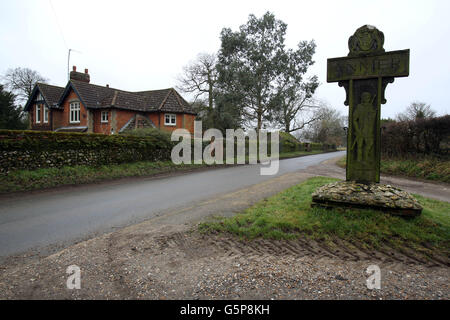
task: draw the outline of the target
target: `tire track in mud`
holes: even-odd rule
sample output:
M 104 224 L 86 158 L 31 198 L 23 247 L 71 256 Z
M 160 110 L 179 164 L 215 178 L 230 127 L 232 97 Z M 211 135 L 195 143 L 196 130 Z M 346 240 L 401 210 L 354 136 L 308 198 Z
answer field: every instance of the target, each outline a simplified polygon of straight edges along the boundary
M 364 248 L 361 244 L 347 242 L 338 238 L 333 239 L 328 243 L 302 238 L 291 240 L 276 240 L 264 239 L 244 240 L 228 235 L 209 234 L 201 236 L 184 232 L 178 232 L 168 235 L 157 236 L 153 239 L 155 244 L 151 249 L 153 252 L 170 249 L 175 249 L 189 252 L 191 257 L 213 255 L 218 258 L 235 259 L 242 258 L 263 261 L 271 256 L 276 257 L 288 256 L 298 258 L 306 256 L 312 256 L 316 258 L 332 258 L 350 261 L 371 260 L 377 260 L 388 263 L 418 264 L 432 266 L 450 266 L 450 261 L 444 257 L 440 257 L 422 254 L 407 247 L 400 250 L 386 244 L 375 250 Z

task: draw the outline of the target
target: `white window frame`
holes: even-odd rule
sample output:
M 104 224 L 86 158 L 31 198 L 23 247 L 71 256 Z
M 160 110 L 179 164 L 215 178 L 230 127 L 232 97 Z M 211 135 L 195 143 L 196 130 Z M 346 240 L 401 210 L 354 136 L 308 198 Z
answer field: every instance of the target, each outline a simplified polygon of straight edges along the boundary
M 81 108 L 79 102 L 72 102 L 71 104 L 70 102 L 69 113 L 69 123 L 80 123 Z
M 109 121 L 109 111 L 102 111 L 101 114 L 101 123 L 108 123 Z M 106 114 L 106 118 L 105 120 L 105 116 Z
M 166 113 L 164 116 L 164 125 L 167 126 L 176 126 L 176 114 L 174 114 Z M 167 121 L 168 119 L 169 117 L 169 121 Z
M 35 122 L 37 123 L 41 123 L 41 106 L 40 104 L 36 104 L 36 117 Z
M 49 113 L 49 108 L 45 105 L 44 104 L 43 113 L 43 123 L 48 123 Z

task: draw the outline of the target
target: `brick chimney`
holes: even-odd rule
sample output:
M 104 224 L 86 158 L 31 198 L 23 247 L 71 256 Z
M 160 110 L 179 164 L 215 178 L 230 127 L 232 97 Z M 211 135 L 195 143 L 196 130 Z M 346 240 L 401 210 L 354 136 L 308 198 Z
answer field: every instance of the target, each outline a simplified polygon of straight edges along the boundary
M 75 80 L 82 81 L 88 83 L 90 82 L 90 76 L 87 69 L 86 68 L 84 73 L 76 71 L 76 66 L 73 66 L 73 71 L 70 72 L 70 80 Z

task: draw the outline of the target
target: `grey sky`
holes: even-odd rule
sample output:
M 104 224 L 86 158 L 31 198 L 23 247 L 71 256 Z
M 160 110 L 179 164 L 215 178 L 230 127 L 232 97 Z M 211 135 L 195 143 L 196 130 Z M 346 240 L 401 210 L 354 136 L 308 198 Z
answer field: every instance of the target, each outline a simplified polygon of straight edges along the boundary
M 348 109 L 343 105 L 345 91 L 335 83 L 326 84 L 326 59 L 348 55 L 347 40 L 357 28 L 365 24 L 372 24 L 385 33 L 385 50 L 411 49 L 410 77 L 397 79 L 386 91 L 387 104 L 382 107 L 382 117 L 392 117 L 404 110 L 409 103 L 416 100 L 427 102 L 440 114 L 450 113 L 449 95 L 450 91 L 450 21 L 450 1 L 363 1 L 284 1 L 280 0 L 260 1 L 212 1 L 115 1 L 81 0 L 73 1 L 51 0 L 20 1 L 0 0 L 0 74 L 13 67 L 28 67 L 38 71 L 55 85 L 64 86 L 67 80 L 67 52 L 70 47 L 82 53 L 72 53 L 70 67 L 75 64 L 80 71 L 88 67 L 92 83 L 133 91 L 174 87 L 183 67 L 200 52 L 216 52 L 220 45 L 219 35 L 222 28 L 229 27 L 235 30 L 246 22 L 250 13 L 260 16 L 266 11 L 272 11 L 277 18 L 288 24 L 287 37 L 287 47 L 294 47 L 301 40 L 315 40 L 317 44 L 315 59 L 316 63 L 311 70 L 311 74 L 318 74 L 321 85 L 316 96 L 346 114 Z

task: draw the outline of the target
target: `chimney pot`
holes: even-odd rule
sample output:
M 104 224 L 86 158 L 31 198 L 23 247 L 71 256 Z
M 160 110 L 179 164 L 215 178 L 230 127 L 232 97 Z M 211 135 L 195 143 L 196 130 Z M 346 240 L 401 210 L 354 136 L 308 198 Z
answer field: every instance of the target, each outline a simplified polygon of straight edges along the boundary
M 90 76 L 88 73 L 88 69 L 85 69 L 85 73 L 77 72 L 76 70 L 76 66 L 73 66 L 73 71 L 70 72 L 70 80 L 74 80 L 81 81 L 88 83 L 90 82 Z
M 106 84 L 106 87 L 109 88 L 109 84 Z

